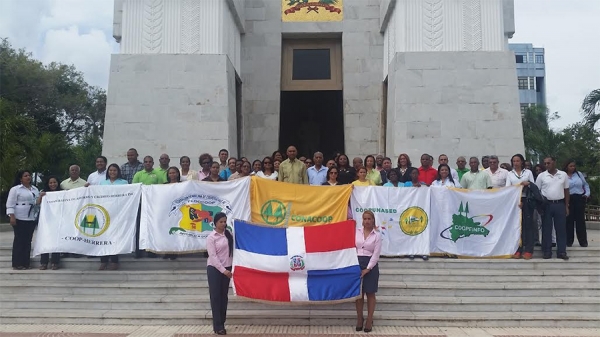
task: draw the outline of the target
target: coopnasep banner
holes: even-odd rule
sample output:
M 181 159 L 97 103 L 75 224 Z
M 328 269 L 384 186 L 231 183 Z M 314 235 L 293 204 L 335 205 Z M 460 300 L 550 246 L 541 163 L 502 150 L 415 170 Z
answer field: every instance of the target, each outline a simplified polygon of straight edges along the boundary
M 213 229 L 213 216 L 222 211 L 228 216 L 228 224 L 232 227 L 234 219 L 250 220 L 249 177 L 231 181 L 218 183 L 189 181 L 176 184 L 152 185 L 142 186 L 142 204 L 140 224 L 140 248 L 155 252 L 168 253 L 196 252 L 206 250 L 206 238 Z
M 353 216 L 358 226 L 362 226 L 362 215 L 365 210 L 370 210 L 375 214 L 376 222 L 382 238 L 382 255 L 429 255 L 431 239 L 430 234 L 431 230 L 430 207 L 430 189 L 413 187 L 407 188 L 397 188 L 373 186 L 367 187 L 355 187 L 352 193 L 351 204 Z
M 39 223 L 34 242 L 34 255 L 57 252 L 74 253 L 95 256 L 113 255 L 131 253 L 135 248 L 135 227 L 141 192 L 141 184 L 132 185 L 106 186 L 92 186 L 65 191 L 47 193 L 42 200 Z
M 431 207 L 434 211 L 431 216 L 433 235 L 432 252 L 479 257 L 506 257 L 515 253 L 519 244 L 521 229 L 521 211 L 518 206 L 521 195 L 521 186 L 512 186 L 504 188 L 487 190 L 471 190 L 431 187 Z
M 252 177 L 251 184 L 251 222 L 283 227 L 292 226 L 308 226 L 339 222 L 347 220 L 347 209 L 350 196 L 352 192 L 352 185 L 330 186 L 314 186 L 286 183 Z

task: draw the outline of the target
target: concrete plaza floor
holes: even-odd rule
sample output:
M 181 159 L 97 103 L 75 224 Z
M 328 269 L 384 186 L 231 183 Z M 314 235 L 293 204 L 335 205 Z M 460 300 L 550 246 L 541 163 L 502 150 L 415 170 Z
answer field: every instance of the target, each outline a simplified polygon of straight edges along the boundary
M 375 325 L 371 333 L 355 332 L 353 327 L 337 326 L 326 327 L 282 326 L 227 326 L 228 336 L 258 337 L 263 336 L 273 337 L 286 336 L 290 337 L 303 336 L 334 336 L 338 337 L 351 336 L 387 336 L 410 337 L 424 336 L 435 337 L 515 337 L 528 336 L 532 337 L 559 336 L 569 337 L 582 336 L 600 336 L 600 327 L 596 329 L 556 328 L 491 328 L 423 327 L 395 327 L 391 326 L 379 327 Z M 1 324 L 0 329 L 0 337 L 114 337 L 196 337 L 215 336 L 211 326 L 143 326 L 69 325 L 23 325 Z M 36 318 L 31 318 L 33 324 Z

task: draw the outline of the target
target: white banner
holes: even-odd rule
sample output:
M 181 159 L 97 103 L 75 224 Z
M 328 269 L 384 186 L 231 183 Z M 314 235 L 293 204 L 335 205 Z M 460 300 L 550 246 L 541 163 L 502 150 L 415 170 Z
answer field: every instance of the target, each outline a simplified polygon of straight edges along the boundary
M 521 195 L 521 186 L 512 186 L 504 188 L 487 190 L 475 190 L 453 189 L 441 187 L 431 187 L 431 207 L 434 211 L 431 218 L 434 234 L 433 239 L 432 252 L 478 257 L 509 256 L 516 252 L 519 244 L 521 228 L 521 212 L 518 206 Z
M 357 221 L 357 226 L 362 227 L 362 213 L 369 208 L 375 215 L 377 225 L 382 236 L 382 255 L 429 255 L 430 251 L 430 189 L 426 187 L 414 187 L 398 188 L 371 186 L 369 187 L 355 187 L 352 193 L 351 202 L 353 217 Z
M 213 216 L 222 211 L 228 216 L 228 224 L 232 227 L 234 218 L 248 221 L 250 217 L 250 201 L 249 196 L 250 178 L 243 178 L 231 181 L 215 183 L 207 182 L 188 181 L 175 184 L 142 186 L 142 203 L 140 229 L 140 249 L 163 253 L 197 252 L 206 250 L 206 238 L 213 229 Z
M 141 192 L 141 184 L 133 185 L 105 186 L 92 186 L 65 191 L 47 193 L 42 200 L 39 222 L 34 245 L 34 255 L 45 253 L 62 252 L 98 256 L 123 254 L 132 252 L 135 248 L 135 227 Z

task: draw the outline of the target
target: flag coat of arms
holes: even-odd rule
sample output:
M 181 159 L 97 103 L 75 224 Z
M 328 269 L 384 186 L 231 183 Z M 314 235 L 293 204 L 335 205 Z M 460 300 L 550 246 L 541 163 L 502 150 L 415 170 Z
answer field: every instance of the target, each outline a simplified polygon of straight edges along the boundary
M 361 275 L 355 244 L 356 225 L 354 221 L 348 221 L 318 226 L 282 228 L 255 224 L 236 220 L 234 224 L 235 247 L 233 259 L 233 281 L 234 293 L 238 296 L 256 300 L 279 302 L 326 302 L 351 300 L 360 295 Z

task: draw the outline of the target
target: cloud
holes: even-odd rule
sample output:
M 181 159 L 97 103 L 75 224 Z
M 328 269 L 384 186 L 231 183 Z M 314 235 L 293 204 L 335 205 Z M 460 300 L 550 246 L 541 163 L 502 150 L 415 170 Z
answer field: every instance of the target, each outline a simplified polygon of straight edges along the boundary
M 90 84 L 106 88 L 108 83 L 108 70 L 110 66 L 110 59 L 112 48 L 105 34 L 102 30 L 92 29 L 87 33 L 81 34 L 77 26 L 73 26 L 66 29 L 50 30 L 46 32 L 43 46 L 40 53 L 41 61 L 45 63 L 56 62 L 75 65 L 77 69 L 85 74 L 86 81 Z

